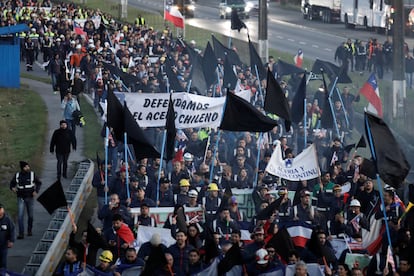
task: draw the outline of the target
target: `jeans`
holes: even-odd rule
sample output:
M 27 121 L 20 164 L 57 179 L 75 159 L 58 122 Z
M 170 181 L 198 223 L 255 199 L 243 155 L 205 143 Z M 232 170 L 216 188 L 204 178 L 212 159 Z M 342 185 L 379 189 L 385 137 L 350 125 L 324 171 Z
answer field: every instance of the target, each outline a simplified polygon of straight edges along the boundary
M 413 73 L 406 73 L 406 84 L 407 88 L 411 89 L 412 87 L 413 81 L 412 83 L 413 79 Z
M 55 91 L 59 90 L 58 87 L 59 87 L 58 83 L 60 78 L 60 75 L 53 73 L 51 73 L 52 87 L 53 90 Z
M 18 217 L 19 235 L 24 235 L 24 217 L 25 207 L 27 212 L 28 218 L 28 232 L 32 232 L 33 220 L 33 205 L 34 201 L 33 197 L 29 197 L 21 198 L 23 197 L 19 197 L 17 198 L 18 202 Z
M 65 154 L 57 154 L 56 152 L 57 164 L 57 177 L 59 180 L 62 175 L 62 168 L 63 170 L 63 176 L 66 177 L 67 175 L 67 171 L 68 163 L 69 153 Z
M 7 257 L 8 249 L 7 247 L 5 248 L 0 248 L 0 268 L 5 268 L 6 270 L 7 266 Z

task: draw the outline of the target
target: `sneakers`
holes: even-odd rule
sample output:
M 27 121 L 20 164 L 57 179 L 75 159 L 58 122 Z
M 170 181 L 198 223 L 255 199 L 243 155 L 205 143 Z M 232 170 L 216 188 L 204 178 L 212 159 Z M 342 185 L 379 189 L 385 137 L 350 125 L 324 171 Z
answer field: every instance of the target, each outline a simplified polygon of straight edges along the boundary
M 18 240 L 20 240 L 24 239 L 24 235 L 23 234 L 19 234 L 17 237 Z

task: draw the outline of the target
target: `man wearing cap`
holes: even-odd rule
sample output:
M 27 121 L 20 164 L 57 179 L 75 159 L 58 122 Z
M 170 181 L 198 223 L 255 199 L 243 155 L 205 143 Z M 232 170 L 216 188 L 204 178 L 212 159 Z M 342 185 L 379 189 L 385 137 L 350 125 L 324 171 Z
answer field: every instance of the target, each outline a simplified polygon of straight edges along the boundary
M 286 187 L 281 187 L 278 191 L 278 196 L 283 198 L 282 199 L 282 200 L 279 208 L 277 213 L 277 217 L 279 221 L 279 223 L 285 223 L 292 220 L 293 217 L 292 212 L 292 203 L 288 196 L 288 191 Z
M 160 179 L 160 185 L 158 195 L 158 199 L 157 197 L 157 193 L 158 192 L 154 191 L 152 200 L 153 199 L 156 203 L 157 207 L 173 207 L 174 205 L 174 198 L 172 190 L 170 180 L 166 177 L 164 177 Z
M 131 181 L 131 191 L 131 202 L 129 206 L 130 208 L 134 208 L 139 207 L 145 204 L 151 207 L 155 207 L 155 202 L 151 199 L 145 196 L 146 192 L 143 188 L 139 186 L 138 181 L 136 178 L 132 178 Z
M 202 198 L 202 207 L 204 210 L 205 217 L 205 221 L 206 225 L 209 225 L 216 218 L 218 209 L 221 204 L 221 200 L 222 200 L 219 196 L 219 189 L 217 184 L 216 183 L 212 183 L 208 185 L 208 190 L 207 188 L 208 195 Z
M 238 204 L 237 199 L 235 196 L 231 196 L 231 197 L 229 200 L 229 209 L 230 217 L 234 220 L 238 222 L 240 222 L 245 221 L 245 217 L 243 211 L 240 211 L 238 208 Z
M 253 191 L 252 198 L 255 206 L 255 210 L 258 212 L 260 208 L 261 203 L 263 202 L 267 202 L 266 195 L 268 193 L 269 189 L 267 185 L 266 184 L 262 184 L 261 186 L 256 187 Z M 271 177 L 270 175 L 269 177 Z
M 265 244 L 264 239 L 264 235 L 265 233 L 263 228 L 261 227 L 256 227 L 252 233 L 253 237 L 253 242 L 245 246 L 242 253 L 243 261 L 245 263 L 249 263 L 254 261 L 256 255 L 256 251 L 264 247 Z
M 15 240 L 15 227 L 13 222 L 11 218 L 6 214 L 4 206 L 0 203 L 0 230 L 1 228 L 0 235 L 0 268 L 7 268 L 7 257 L 8 249 L 13 247 Z
M 174 196 L 174 200 L 176 204 L 180 205 L 184 205 L 188 203 L 189 199 L 188 192 L 190 187 L 190 183 L 188 179 L 182 178 L 179 182 L 180 189 L 180 193 L 175 195 Z
M 304 189 L 300 191 L 300 203 L 294 206 L 293 207 L 293 219 L 296 220 L 305 222 L 311 224 L 312 226 L 317 216 L 317 211 L 316 211 L 314 206 L 311 205 L 311 192 L 305 189 Z
M 24 161 L 20 161 L 20 172 L 16 173 L 10 182 L 10 188 L 13 192 L 17 194 L 18 206 L 18 216 L 19 234 L 17 239 L 24 239 L 24 213 L 26 208 L 28 218 L 28 222 L 27 235 L 32 237 L 33 217 L 33 211 L 34 197 L 39 193 L 40 187 L 42 183 L 31 169 L 28 163 Z

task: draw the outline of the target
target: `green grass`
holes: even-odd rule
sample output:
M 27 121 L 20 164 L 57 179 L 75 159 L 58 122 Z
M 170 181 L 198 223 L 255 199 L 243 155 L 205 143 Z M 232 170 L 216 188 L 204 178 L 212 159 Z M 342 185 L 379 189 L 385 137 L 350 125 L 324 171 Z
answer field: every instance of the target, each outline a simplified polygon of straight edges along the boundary
M 51 78 L 45 77 L 41 77 L 24 72 L 20 72 L 20 76 L 24 78 L 25 78 L 38 81 L 41 82 L 51 84 L 52 82 L 51 83 Z
M 43 148 L 47 132 L 47 114 L 46 107 L 40 96 L 36 93 L 24 87 L 20 89 L 0 89 L 0 153 L 1 178 L 0 187 L 0 202 L 5 205 L 7 211 L 13 216 L 16 214 L 17 205 L 16 202 L 16 197 L 9 189 L 9 183 L 14 173 L 20 170 L 19 161 L 24 160 L 30 164 L 34 171 L 38 171 L 41 169 Z
M 104 157 L 103 150 L 104 148 L 103 139 L 100 135 L 102 126 L 100 122 L 101 119 L 98 117 L 93 107 L 88 102 L 87 104 L 86 100 L 84 96 L 81 100 L 81 109 L 86 121 L 86 125 L 84 127 L 84 151 L 83 153 L 86 158 L 96 161 L 96 152 L 98 151 L 101 159 L 105 158 Z

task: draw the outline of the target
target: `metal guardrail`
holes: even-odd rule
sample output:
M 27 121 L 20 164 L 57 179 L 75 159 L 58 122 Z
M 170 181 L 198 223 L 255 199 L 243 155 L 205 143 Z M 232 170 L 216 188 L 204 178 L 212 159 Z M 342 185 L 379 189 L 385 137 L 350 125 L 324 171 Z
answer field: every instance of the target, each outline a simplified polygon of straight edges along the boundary
M 54 214 L 45 233 L 37 245 L 30 258 L 28 263 L 25 266 L 22 273 L 25 275 L 36 275 L 43 276 L 52 275 L 61 260 L 61 259 L 68 244 L 69 236 L 72 227 L 70 215 L 68 217 L 68 210 L 60 207 Z M 78 170 L 75 175 L 65 193 L 68 204 L 70 205 L 74 220 L 77 221 L 85 205 L 92 190 L 92 184 L 91 186 L 94 170 L 94 164 L 90 159 L 80 162 Z

